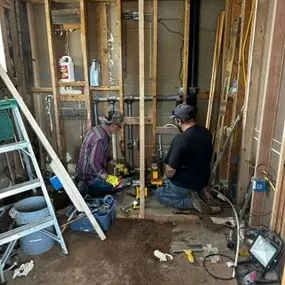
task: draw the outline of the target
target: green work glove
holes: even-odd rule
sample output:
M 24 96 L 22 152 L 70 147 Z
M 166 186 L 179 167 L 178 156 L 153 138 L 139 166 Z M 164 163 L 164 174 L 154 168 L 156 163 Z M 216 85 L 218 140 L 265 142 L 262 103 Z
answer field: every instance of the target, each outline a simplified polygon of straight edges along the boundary
M 118 177 L 113 175 L 108 175 L 106 179 L 106 183 L 107 182 L 113 186 L 114 187 L 116 187 L 118 185 L 120 181 Z

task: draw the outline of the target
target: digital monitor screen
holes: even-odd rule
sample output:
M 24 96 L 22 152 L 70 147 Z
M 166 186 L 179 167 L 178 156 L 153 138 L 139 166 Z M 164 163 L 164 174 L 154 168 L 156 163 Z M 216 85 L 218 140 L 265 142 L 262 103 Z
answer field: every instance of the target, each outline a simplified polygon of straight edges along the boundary
M 260 263 L 263 267 L 267 267 L 267 266 L 272 259 L 275 254 L 277 250 L 277 249 L 268 242 L 265 238 L 260 235 L 258 237 L 252 245 L 251 249 L 250 247 L 250 252 Z

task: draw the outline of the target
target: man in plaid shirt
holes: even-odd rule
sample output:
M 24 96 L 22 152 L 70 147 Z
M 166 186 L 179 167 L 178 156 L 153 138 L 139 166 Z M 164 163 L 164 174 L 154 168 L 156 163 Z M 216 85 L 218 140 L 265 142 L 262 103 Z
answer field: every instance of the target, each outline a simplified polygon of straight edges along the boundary
M 105 194 L 109 192 L 119 185 L 120 181 L 118 177 L 108 174 L 107 169 L 108 164 L 115 164 L 112 160 L 110 154 L 111 135 L 120 131 L 123 121 L 123 115 L 116 111 L 109 111 L 107 115 L 103 119 L 101 124 L 94 127 L 89 131 L 85 137 L 80 150 L 79 157 L 76 169 L 77 178 L 81 181 L 85 182 L 88 186 L 88 193 L 92 196 L 96 196 Z

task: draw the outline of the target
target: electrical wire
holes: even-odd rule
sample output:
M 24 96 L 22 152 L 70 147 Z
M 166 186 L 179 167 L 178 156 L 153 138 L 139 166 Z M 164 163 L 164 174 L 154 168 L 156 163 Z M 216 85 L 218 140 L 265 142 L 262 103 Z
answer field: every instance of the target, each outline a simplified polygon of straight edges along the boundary
M 207 258 L 215 256 L 221 256 L 228 259 L 233 262 L 235 261 L 230 257 L 226 255 L 222 254 L 218 254 L 220 253 L 216 254 L 211 254 L 206 256 L 203 261 L 203 266 L 206 272 L 214 278 L 220 280 L 232 280 L 234 277 L 233 276 L 229 277 L 225 278 L 227 277 L 221 277 L 217 276 L 210 272 L 211 271 L 207 268 L 206 263 L 208 261 Z
M 242 63 L 243 77 L 245 85 L 245 88 L 247 85 L 247 76 L 245 68 L 245 57 L 244 59 L 245 53 L 245 48 L 249 34 L 249 32 L 252 22 L 254 6 L 255 1 L 252 1 L 252 5 L 250 13 L 250 17 L 249 18 L 247 27 L 246 31 L 245 36 L 242 47 Z
M 181 37 L 185 36 L 183 34 L 177 31 L 174 31 L 169 28 L 165 23 L 162 22 L 164 21 L 158 20 L 158 24 L 159 23 L 163 26 L 171 33 L 180 35 Z
M 237 267 L 239 255 L 240 243 L 240 239 L 239 235 L 240 229 L 240 225 L 238 215 L 236 210 L 234 206 L 231 202 L 225 195 L 218 191 L 214 189 L 211 190 L 219 195 L 217 197 L 220 199 L 225 201 L 229 203 L 230 207 L 231 206 L 235 217 L 237 230 L 236 238 L 237 238 L 236 252 L 235 257 L 233 271 L 232 276 L 234 279 L 235 275 L 235 268 Z

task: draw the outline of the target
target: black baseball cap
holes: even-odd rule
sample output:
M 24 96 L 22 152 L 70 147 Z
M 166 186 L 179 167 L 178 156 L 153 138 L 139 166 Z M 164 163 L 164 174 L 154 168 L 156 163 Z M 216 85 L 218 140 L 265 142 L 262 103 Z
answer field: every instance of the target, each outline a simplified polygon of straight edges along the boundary
M 183 103 L 179 105 L 173 110 L 171 118 L 179 118 L 185 121 L 192 119 L 195 119 L 195 108 L 193 106 L 189 105 Z

